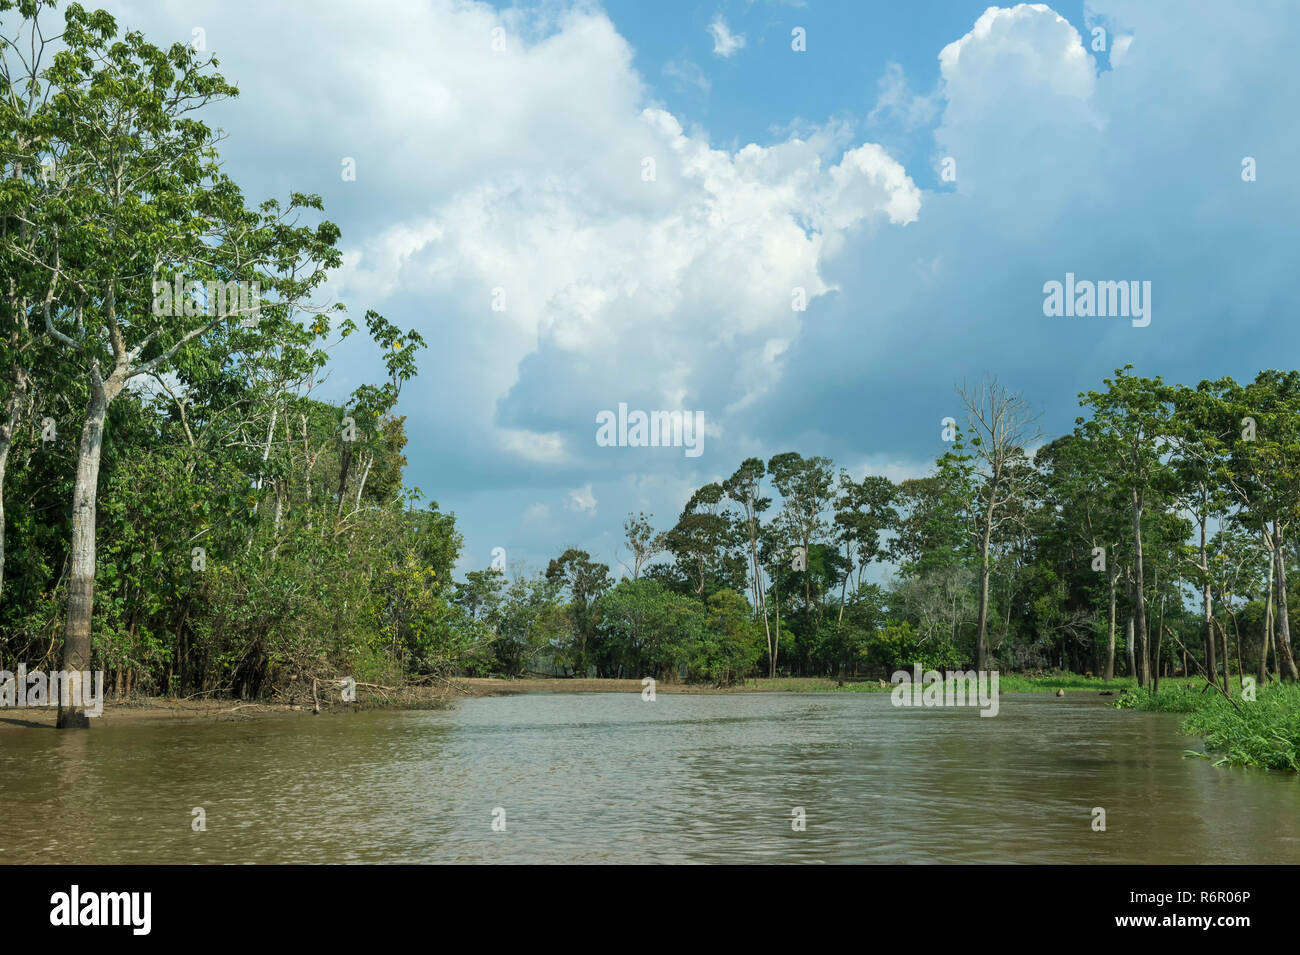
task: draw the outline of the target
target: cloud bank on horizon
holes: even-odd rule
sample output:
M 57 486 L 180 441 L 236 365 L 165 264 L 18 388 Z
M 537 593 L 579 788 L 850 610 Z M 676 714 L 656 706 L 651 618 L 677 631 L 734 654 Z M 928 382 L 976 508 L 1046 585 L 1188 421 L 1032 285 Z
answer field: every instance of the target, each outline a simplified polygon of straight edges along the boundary
M 466 543 L 461 570 L 488 565 L 494 546 L 533 568 L 572 545 L 617 568 L 623 517 L 644 509 L 668 527 L 696 486 L 728 475 L 744 458 L 795 450 L 894 478 L 921 474 L 942 450 L 939 419 L 957 412 L 954 384 L 991 372 L 1042 408 L 1048 432 L 1069 429 L 1079 393 L 1125 362 L 1178 382 L 1296 364 L 1287 322 L 1296 198 L 1299 15 L 1280 0 L 1223 5 L 1105 0 L 1061 12 L 1047 5 L 946 5 L 963 27 L 935 26 L 925 7 L 882 14 L 849 4 L 660 5 L 653 22 L 619 3 L 549 2 L 510 8 L 451 0 L 395 0 L 363 17 L 345 0 L 293 0 L 248 10 L 211 0 L 107 2 L 125 24 L 186 41 L 197 26 L 244 96 L 220 110 L 230 168 L 254 199 L 294 189 L 319 192 L 343 231 L 346 264 L 330 290 L 357 314 L 372 307 L 431 342 L 402 401 L 410 438 L 408 480 L 457 514 Z M 620 408 L 704 413 L 702 452 L 596 442 L 597 416 Z M 1044 283 L 1080 280 L 1151 283 L 1148 326 L 1113 317 L 1044 315 Z M 377 367 L 375 355 L 342 360 L 330 382 L 342 396 Z M 339 178 L 344 157 L 356 160 L 356 181 Z M 870 56 L 854 46 L 869 31 Z

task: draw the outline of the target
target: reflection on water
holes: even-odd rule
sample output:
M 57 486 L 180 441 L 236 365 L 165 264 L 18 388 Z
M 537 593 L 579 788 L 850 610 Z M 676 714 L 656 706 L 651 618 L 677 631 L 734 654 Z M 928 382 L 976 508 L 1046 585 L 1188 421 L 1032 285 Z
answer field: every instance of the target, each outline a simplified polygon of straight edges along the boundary
M 0 863 L 550 862 L 1001 862 L 1102 863 L 1300 862 L 1300 782 L 1288 775 L 1227 769 L 1181 755 L 1198 743 L 1177 733 L 1177 716 L 1111 710 L 1102 700 L 1007 694 L 997 718 L 980 718 L 977 709 L 895 709 L 886 694 L 670 695 L 646 703 L 636 694 L 544 694 L 465 700 L 449 711 L 377 713 L 201 726 L 97 726 L 89 733 L 0 729 Z M 1105 808 L 1107 832 L 1092 832 L 1092 807 Z M 206 810 L 207 832 L 191 831 L 193 808 Z M 795 806 L 806 810 L 806 832 L 790 827 Z M 493 809 L 505 809 L 506 831 L 492 831 Z

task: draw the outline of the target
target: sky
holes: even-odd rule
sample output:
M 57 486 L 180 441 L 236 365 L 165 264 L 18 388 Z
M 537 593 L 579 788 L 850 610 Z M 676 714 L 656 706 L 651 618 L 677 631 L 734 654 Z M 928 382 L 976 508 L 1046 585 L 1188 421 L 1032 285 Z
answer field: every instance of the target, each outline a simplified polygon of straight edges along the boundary
M 1032 402 L 1049 437 L 1071 429 L 1080 395 L 1124 364 L 1177 383 L 1295 366 L 1296 224 L 1300 222 L 1299 7 L 1288 1 L 1125 0 L 998 7 L 958 0 L 899 3 L 754 0 L 479 3 L 450 0 L 110 1 L 103 6 L 154 41 L 201 41 L 242 95 L 211 110 L 208 122 L 225 130 L 225 166 L 251 200 L 315 191 L 341 230 L 345 263 L 328 290 L 357 320 L 370 307 L 429 342 L 398 409 L 407 416 L 407 481 L 456 517 L 465 542 L 457 572 L 486 567 L 500 546 L 514 572 L 534 571 L 571 546 L 621 570 L 624 518 L 644 510 L 661 530 L 672 525 L 695 487 L 729 476 L 744 458 L 790 451 L 827 456 L 854 475 L 920 476 L 944 450 L 941 419 L 962 414 L 955 386 L 991 375 Z M 1150 283 L 1150 319 L 1044 315 L 1045 283 L 1078 280 Z M 700 448 L 619 446 L 597 441 L 597 415 L 629 410 L 704 413 Z M 383 377 L 377 352 L 352 338 L 336 355 L 328 398 Z

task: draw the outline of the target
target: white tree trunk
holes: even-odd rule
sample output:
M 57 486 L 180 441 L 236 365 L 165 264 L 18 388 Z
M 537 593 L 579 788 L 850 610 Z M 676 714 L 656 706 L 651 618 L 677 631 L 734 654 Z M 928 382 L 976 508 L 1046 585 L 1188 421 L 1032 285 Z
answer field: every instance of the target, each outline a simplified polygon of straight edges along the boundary
M 96 372 L 91 381 L 91 395 L 82 429 L 74 487 L 68 596 L 62 669 L 68 673 L 89 671 L 91 661 L 91 641 L 96 563 L 96 519 L 97 491 L 104 427 L 108 405 L 121 388 L 121 378 L 115 374 L 104 383 Z M 89 728 L 88 718 L 80 708 L 60 702 L 57 724 L 59 728 Z

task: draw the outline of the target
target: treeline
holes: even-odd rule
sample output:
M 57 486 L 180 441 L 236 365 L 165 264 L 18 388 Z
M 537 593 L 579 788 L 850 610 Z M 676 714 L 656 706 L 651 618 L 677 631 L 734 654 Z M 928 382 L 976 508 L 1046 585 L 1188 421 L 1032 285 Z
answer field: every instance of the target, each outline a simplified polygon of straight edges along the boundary
M 1109 679 L 1122 672 L 1145 686 L 1172 674 L 1198 675 L 1231 693 L 1231 677 L 1297 679 L 1289 626 L 1300 549 L 1290 530 L 1300 507 L 1300 372 L 1265 371 L 1244 386 L 1226 377 L 1187 388 L 1133 375 L 1128 365 L 1079 400 L 1084 411 L 1072 433 L 1044 442 L 1027 401 L 993 381 L 959 391 L 963 415 L 943 421 L 941 453 L 930 475 L 897 483 L 877 474 L 856 478 L 827 459 L 790 453 L 745 461 L 727 480 L 697 489 L 674 525 L 658 533 L 643 514 L 626 521 L 627 574 L 618 582 L 585 552 L 569 550 L 533 581 L 507 586 L 500 572 L 476 572 L 458 590 L 457 598 L 496 633 L 523 599 L 561 610 L 553 629 L 512 636 L 493 662 L 502 672 L 521 673 L 532 659 L 570 674 L 680 676 L 726 682 L 748 674 L 883 676 L 896 668 L 970 666 L 1022 671 L 1055 668 Z

